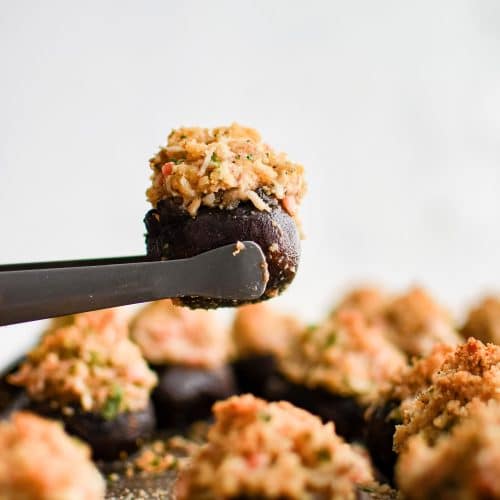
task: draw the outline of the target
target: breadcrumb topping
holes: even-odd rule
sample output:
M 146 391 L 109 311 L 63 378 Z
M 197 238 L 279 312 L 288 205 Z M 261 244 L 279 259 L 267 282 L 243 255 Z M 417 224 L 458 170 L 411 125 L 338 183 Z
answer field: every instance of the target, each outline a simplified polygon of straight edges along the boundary
M 106 418 L 114 418 L 119 412 L 143 410 L 148 404 L 150 392 L 157 382 L 157 377 L 148 367 L 137 346 L 129 340 L 126 324 L 122 322 L 113 310 L 73 315 L 71 323 L 47 332 L 41 339 L 39 344 L 30 352 L 18 371 L 8 378 L 11 383 L 25 387 L 30 397 L 38 401 L 48 401 L 56 403 L 62 408 L 66 405 L 77 405 L 85 411 L 100 413 Z
M 131 337 L 139 346 L 146 359 L 153 364 L 178 364 L 203 367 L 216 367 L 222 365 L 227 359 L 230 348 L 230 341 L 229 332 L 218 322 L 215 312 L 203 310 L 193 310 L 188 308 L 173 305 L 171 300 L 167 299 L 150 303 L 141 310 L 133 320 L 131 326 Z
M 361 403 L 368 403 L 374 400 L 383 385 L 387 383 L 401 370 L 406 366 L 406 357 L 384 337 L 382 330 L 367 324 L 361 313 L 355 310 L 343 310 L 317 327 L 308 328 L 293 341 L 290 350 L 281 361 L 281 369 L 286 377 L 297 383 L 312 387 L 321 386 L 339 395 L 356 397 Z
M 235 315 L 232 330 L 232 336 L 238 357 L 253 354 L 273 354 L 281 357 L 285 352 L 292 338 L 302 332 L 304 327 L 301 321 L 293 315 L 281 313 L 265 303 L 258 303 L 239 307 Z
M 0 422 L 0 499 L 37 500 L 96 500 L 104 498 L 105 483 L 97 469 L 90 459 L 90 448 L 86 445 L 66 434 L 60 423 L 44 419 L 33 414 L 25 412 L 20 412 L 13 415 L 10 420 Z
M 492 344 L 485 345 L 477 339 L 469 338 L 466 343 L 456 348 L 454 352 L 447 355 L 441 369 L 433 375 L 433 382 L 431 386 L 418 393 L 417 397 L 408 403 L 402 412 L 403 424 L 396 427 L 396 432 L 394 438 L 394 446 L 396 451 L 402 451 L 411 436 L 420 435 L 424 441 L 432 445 L 436 442 L 443 432 L 447 432 L 458 422 L 469 414 L 469 406 L 476 400 L 486 402 L 492 400 L 500 400 L 500 347 Z
M 421 435 L 413 436 L 409 441 L 406 449 L 400 457 L 396 469 L 397 482 L 405 498 L 413 500 L 425 500 L 433 498 L 456 500 L 475 500 L 500 498 L 500 404 L 497 400 L 486 404 L 476 400 L 470 403 L 469 416 L 456 425 L 450 432 L 441 434 L 434 446 L 429 445 Z
M 318 498 L 337 500 L 355 499 L 355 485 L 373 485 L 373 474 L 367 458 L 336 435 L 332 422 L 324 425 L 319 418 L 286 402 L 268 403 L 251 395 L 244 395 L 216 403 L 214 407 L 215 422 L 208 434 L 208 441 L 194 456 L 190 466 L 182 472 L 177 488 L 178 500 L 210 500 L 243 497 L 282 498 L 302 500 Z
M 431 386 L 434 380 L 434 376 L 441 368 L 446 358 L 446 356 L 454 351 L 454 347 L 444 344 L 436 344 L 433 348 L 430 354 L 422 358 L 413 358 L 410 364 L 400 371 L 396 375 L 386 387 L 382 387 L 377 398 L 368 409 L 366 415 L 368 416 L 378 408 L 389 402 L 397 403 L 389 415 L 389 417 L 397 421 L 401 419 L 402 412 L 406 411 L 406 407 L 412 403 L 417 394 Z
M 250 200 L 258 210 L 270 211 L 270 207 L 256 192 L 260 189 L 280 201 L 283 207 L 293 217 L 306 189 L 303 166 L 290 161 L 285 153 L 277 153 L 262 141 L 259 134 L 256 130 L 233 123 L 231 126 L 214 128 L 184 127 L 172 130 L 167 143 L 150 161 L 152 186 L 146 191 L 148 199 L 154 207 L 161 199 L 175 197 L 181 198 L 184 208 L 194 217 L 201 206 L 216 207 L 227 209 L 234 208 L 241 201 Z
M 405 294 L 397 297 L 386 307 L 384 315 L 387 326 L 387 334 L 389 339 L 403 351 L 412 356 L 424 356 L 428 354 L 435 343 L 444 343 L 457 346 L 462 340 L 454 328 L 452 319 L 448 312 L 421 288 L 415 287 Z
M 346 309 L 355 310 L 360 312 L 368 323 L 380 323 L 382 318 L 384 309 L 388 302 L 389 298 L 381 289 L 374 286 L 363 286 L 350 290 L 340 301 L 333 312 L 333 314 Z
M 461 333 L 465 338 L 470 337 L 474 337 L 484 342 L 491 342 L 496 344 L 500 344 L 500 298 L 491 296 L 484 298 L 480 304 L 470 311 L 466 322 L 461 331 Z
M 390 399 L 404 401 L 412 398 L 419 392 L 427 388 L 433 383 L 434 377 L 441 368 L 448 355 L 454 352 L 454 348 L 446 344 L 436 344 L 432 349 L 429 355 L 423 358 L 414 358 L 411 364 L 397 374 L 393 381 L 391 386 L 384 396 L 386 400 Z

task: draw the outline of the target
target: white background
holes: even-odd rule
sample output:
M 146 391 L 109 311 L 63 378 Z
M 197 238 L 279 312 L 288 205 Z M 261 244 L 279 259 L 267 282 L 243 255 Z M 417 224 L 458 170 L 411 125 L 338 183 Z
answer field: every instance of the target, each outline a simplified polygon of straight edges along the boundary
M 258 128 L 269 143 L 306 165 L 310 189 L 302 211 L 306 235 L 300 272 L 291 289 L 278 301 L 312 319 L 319 316 L 337 292 L 350 283 L 370 279 L 396 289 L 417 282 L 427 286 L 452 308 L 462 307 L 487 289 L 500 289 L 500 3 L 495 1 L 239 1 L 1 1 L 0 8 L 0 262 L 82 258 L 137 254 L 144 252 L 142 218 L 148 207 L 144 196 L 149 174 L 147 160 L 165 140 L 171 128 L 181 125 L 222 125 L 235 120 Z M 31 342 L 39 323 L 0 329 L 0 362 L 9 359 Z

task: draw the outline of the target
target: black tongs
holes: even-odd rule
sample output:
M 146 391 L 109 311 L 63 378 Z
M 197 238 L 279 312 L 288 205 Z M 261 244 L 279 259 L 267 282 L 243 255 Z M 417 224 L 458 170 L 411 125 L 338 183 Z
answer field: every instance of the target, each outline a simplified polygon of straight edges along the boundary
M 4 325 L 76 313 L 85 311 L 175 297 L 194 296 L 240 300 L 251 300 L 259 298 L 264 292 L 267 282 L 267 267 L 265 257 L 259 245 L 251 240 L 218 248 L 187 259 L 153 261 L 144 256 L 103 259 L 5 265 L 0 267 L 0 325 Z

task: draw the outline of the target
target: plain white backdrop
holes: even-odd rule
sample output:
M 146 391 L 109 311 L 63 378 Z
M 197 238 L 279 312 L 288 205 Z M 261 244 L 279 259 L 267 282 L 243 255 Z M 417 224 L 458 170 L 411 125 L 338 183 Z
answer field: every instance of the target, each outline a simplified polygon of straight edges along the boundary
M 0 0 L 0 263 L 140 254 L 144 252 L 142 217 L 148 208 L 144 193 L 148 183 L 148 160 L 172 128 L 181 125 L 222 125 L 234 120 L 258 128 L 269 143 L 306 165 L 310 189 L 301 214 L 306 234 L 300 271 L 292 287 L 277 302 L 312 319 L 319 317 L 337 293 L 350 283 L 369 279 L 395 289 L 421 282 L 452 308 L 461 308 L 486 290 L 500 290 L 500 2 L 492 1 L 287 1 L 283 0 L 235 1 L 17 1 Z M 41 328 L 39 323 L 0 328 L 0 364 L 23 350 Z

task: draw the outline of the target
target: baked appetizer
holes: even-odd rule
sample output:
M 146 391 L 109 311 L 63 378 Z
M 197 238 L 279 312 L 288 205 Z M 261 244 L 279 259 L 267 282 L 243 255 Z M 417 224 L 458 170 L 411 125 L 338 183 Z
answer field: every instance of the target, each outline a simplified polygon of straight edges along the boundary
M 458 345 L 462 340 L 455 329 L 450 314 L 429 295 L 423 289 L 416 287 L 404 294 L 395 297 L 384 309 L 384 319 L 386 323 L 386 332 L 389 339 L 409 356 L 424 356 L 430 353 L 434 345 L 438 343 L 453 345 Z
M 59 423 L 44 419 L 28 412 L 15 413 L 8 421 L 0 421 L 0 498 L 7 500 L 93 500 L 104 499 L 105 489 L 105 482 L 90 458 L 90 449 L 86 445 L 67 435 Z
M 432 446 L 423 435 L 412 436 L 408 441 L 405 450 L 399 458 L 396 470 L 397 483 L 405 499 L 414 500 L 483 500 L 500 498 L 500 404 L 497 400 L 484 403 L 478 400 L 472 400 L 468 408 L 468 416 L 462 419 L 448 432 L 442 432 Z
M 158 374 L 159 382 L 153 393 L 153 397 L 158 423 L 161 427 L 174 426 L 184 426 L 196 420 L 208 417 L 213 403 L 219 399 L 225 399 L 237 392 L 232 371 L 228 363 L 230 340 L 228 331 L 218 323 L 215 311 L 191 310 L 185 307 L 176 306 L 168 299 L 151 303 L 143 308 L 131 322 L 131 338 L 137 343 L 146 359 Z
M 232 338 L 235 349 L 235 358 L 232 363 L 237 379 L 240 392 L 250 392 L 259 396 L 264 396 L 266 385 L 271 377 L 275 376 L 277 371 L 277 362 L 285 353 L 293 337 L 302 332 L 305 326 L 293 315 L 279 312 L 265 303 L 245 305 L 237 309 L 232 328 Z
M 196 452 L 188 468 L 182 471 L 176 488 L 178 500 L 255 499 L 287 499 L 291 500 L 318 499 L 355 499 L 357 487 L 374 486 L 373 473 L 368 459 L 359 451 L 346 443 L 335 433 L 333 423 L 322 424 L 320 419 L 286 402 L 269 403 L 250 395 L 238 396 L 214 405 L 215 423 L 209 431 L 207 443 Z
M 414 358 L 411 364 L 398 373 L 387 387 L 382 389 L 381 393 L 371 405 L 365 414 L 366 425 L 365 430 L 365 443 L 371 455 L 373 463 L 389 482 L 393 480 L 394 467 L 397 456 L 393 450 L 393 439 L 396 427 L 402 423 L 402 414 L 405 410 L 406 406 L 410 405 L 418 393 L 429 388 L 432 384 L 435 376 L 443 364 L 448 355 L 454 352 L 454 347 L 444 344 L 436 344 L 429 355 L 423 358 Z
M 405 356 L 387 340 L 379 328 L 368 325 L 360 312 L 345 309 L 316 327 L 308 328 L 292 342 L 291 347 L 280 363 L 280 370 L 283 376 L 280 383 L 271 384 L 269 397 L 275 399 L 286 399 L 320 416 L 325 420 L 334 422 L 337 432 L 348 440 L 356 440 L 362 438 L 364 421 L 363 414 L 368 405 L 373 402 L 381 388 L 406 366 Z
M 467 319 L 460 332 L 464 338 L 474 337 L 484 342 L 489 342 L 500 345 L 500 297 L 488 296 L 483 299 L 478 305 L 469 312 Z
M 150 393 L 157 381 L 155 373 L 149 369 L 138 347 L 129 340 L 126 324 L 118 319 L 115 309 L 91 313 L 78 314 L 69 319 L 70 323 L 48 331 L 42 337 L 39 343 L 28 355 L 17 371 L 8 378 L 11 383 L 25 388 L 30 400 L 30 409 L 41 414 L 60 419 L 64 422 L 67 431 L 78 436 L 90 444 L 96 457 L 103 458 L 114 458 L 121 451 L 129 451 L 136 448 L 138 440 L 148 437 L 155 425 L 154 411 L 150 402 Z
M 232 123 L 229 127 L 207 128 L 180 128 L 172 131 L 165 146 L 150 160 L 152 184 L 146 194 L 153 207 L 145 216 L 147 252 L 154 259 L 176 259 L 190 257 L 220 246 L 250 239 L 260 245 L 266 257 L 269 279 L 265 293 L 259 300 L 270 298 L 281 292 L 294 278 L 299 263 L 300 239 L 297 224 L 297 210 L 305 191 L 304 171 L 301 165 L 291 162 L 284 153 L 277 153 L 262 141 L 258 131 Z M 180 300 L 184 305 L 207 308 L 239 305 L 238 301 L 187 297 Z
M 421 391 L 402 408 L 402 424 L 397 426 L 394 438 L 394 448 L 398 453 L 403 451 L 409 438 L 418 435 L 427 443 L 433 447 L 444 433 L 449 433 L 453 427 L 469 414 L 471 404 L 475 401 L 488 402 L 492 400 L 500 401 L 500 346 L 485 343 L 470 337 L 466 343 L 457 347 L 454 352 L 448 355 L 438 372 L 434 374 L 432 384 L 426 390 Z

